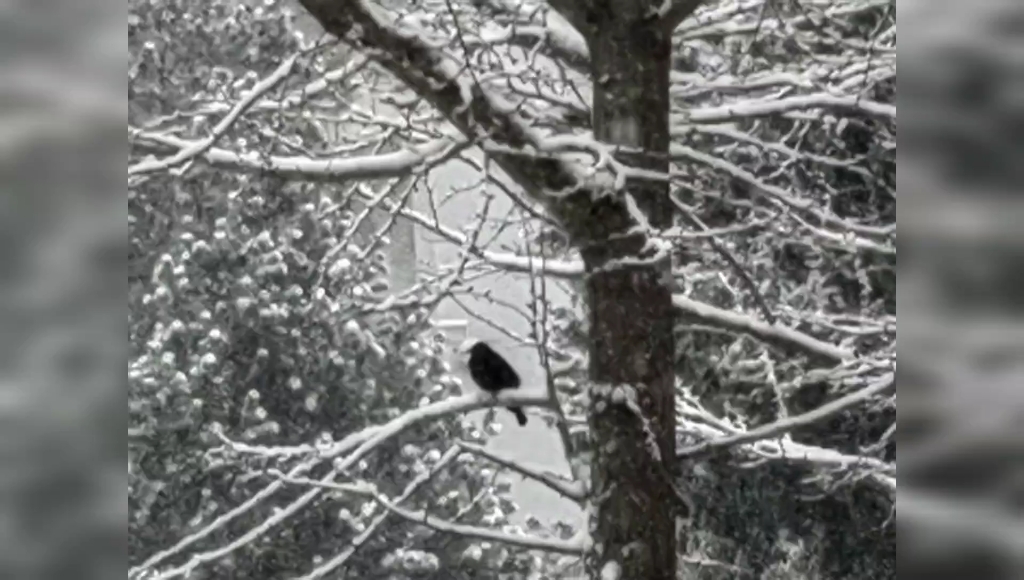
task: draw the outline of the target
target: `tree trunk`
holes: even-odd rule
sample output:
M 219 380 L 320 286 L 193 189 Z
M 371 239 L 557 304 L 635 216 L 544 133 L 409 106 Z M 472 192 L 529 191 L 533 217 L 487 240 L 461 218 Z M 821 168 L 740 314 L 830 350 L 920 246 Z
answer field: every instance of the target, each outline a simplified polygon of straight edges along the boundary
M 589 421 L 594 453 L 591 475 L 592 502 L 589 527 L 595 544 L 587 563 L 592 578 L 614 577 L 617 569 L 621 578 L 673 580 L 676 575 L 675 507 L 678 503 L 667 482 L 663 459 L 675 456 L 674 345 L 669 257 L 647 244 L 650 232 L 637 232 L 635 219 L 623 219 L 620 200 L 605 207 L 598 201 L 591 209 L 592 240 L 580 248 L 587 268 L 587 294 L 590 328 L 590 376 L 594 384 Z M 593 121 L 596 139 L 645 153 L 625 152 L 615 156 L 630 165 L 668 173 L 670 37 L 656 20 L 645 18 L 647 1 L 610 0 L 592 7 L 587 18 L 594 84 Z M 666 182 L 631 180 L 626 183 L 627 191 L 654 230 L 670 227 L 673 213 Z M 622 403 L 622 387 L 633 389 L 640 413 Z M 621 261 L 643 257 L 640 265 Z

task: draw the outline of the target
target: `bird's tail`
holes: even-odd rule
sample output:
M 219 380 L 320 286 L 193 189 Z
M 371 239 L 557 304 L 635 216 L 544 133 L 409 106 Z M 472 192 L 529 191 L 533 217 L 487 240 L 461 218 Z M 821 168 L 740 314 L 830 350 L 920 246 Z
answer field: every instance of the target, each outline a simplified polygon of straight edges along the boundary
M 527 417 L 522 408 L 520 407 L 509 407 L 508 410 L 512 412 L 516 417 L 517 421 L 520 426 L 525 426 L 527 423 Z

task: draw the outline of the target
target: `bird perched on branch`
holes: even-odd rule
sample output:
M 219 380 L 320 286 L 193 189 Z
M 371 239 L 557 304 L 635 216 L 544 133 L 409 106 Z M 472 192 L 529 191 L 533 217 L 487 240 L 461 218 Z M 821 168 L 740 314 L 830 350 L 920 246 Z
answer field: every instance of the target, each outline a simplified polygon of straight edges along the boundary
M 469 355 L 468 364 L 471 378 L 481 389 L 489 393 L 496 394 L 502 390 L 519 388 L 521 383 L 519 376 L 507 361 L 487 344 L 481 341 L 468 340 L 459 348 L 460 352 Z M 518 423 L 522 426 L 527 424 L 527 417 L 521 407 L 507 407 L 515 415 Z

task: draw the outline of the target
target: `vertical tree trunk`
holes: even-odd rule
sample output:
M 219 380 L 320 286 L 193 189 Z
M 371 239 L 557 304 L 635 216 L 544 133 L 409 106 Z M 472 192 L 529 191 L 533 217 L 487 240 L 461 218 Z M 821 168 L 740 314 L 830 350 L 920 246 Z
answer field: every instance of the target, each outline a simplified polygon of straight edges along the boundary
M 587 287 L 590 327 L 590 375 L 595 385 L 589 420 L 594 453 L 591 476 L 593 495 L 590 528 L 595 544 L 587 566 L 592 578 L 618 578 L 673 580 L 676 574 L 675 498 L 666 481 L 662 459 L 675 457 L 674 358 L 675 353 L 671 291 L 668 285 L 671 262 L 666 254 L 641 265 L 624 265 L 616 260 L 657 254 L 654 248 L 644 246 L 644 236 L 636 234 L 636 221 L 623 218 L 620 202 L 609 202 L 607 209 L 598 202 L 592 210 L 593 241 L 580 248 L 588 270 Z M 591 5 L 587 19 L 594 85 L 593 116 L 596 139 L 643 152 L 620 153 L 617 158 L 631 165 L 668 173 L 670 37 L 655 20 L 646 18 L 648 2 L 632 0 L 607 0 Z M 627 191 L 654 229 L 670 227 L 672 211 L 666 182 L 627 181 Z M 622 403 L 623 385 L 634 390 L 642 418 Z

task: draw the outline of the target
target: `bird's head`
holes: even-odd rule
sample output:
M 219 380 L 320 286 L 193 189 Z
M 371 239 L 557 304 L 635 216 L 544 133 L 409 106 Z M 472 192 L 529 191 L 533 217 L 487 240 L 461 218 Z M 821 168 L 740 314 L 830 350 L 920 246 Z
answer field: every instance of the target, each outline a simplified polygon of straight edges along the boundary
M 465 370 L 468 366 L 474 346 L 479 343 L 478 339 L 471 337 L 460 342 L 455 349 L 454 356 L 456 367 Z
M 481 342 L 477 339 L 471 337 L 466 339 L 460 343 L 457 349 L 457 353 L 463 357 L 467 357 L 472 351 L 475 346 Z

